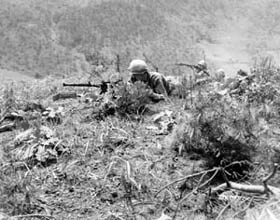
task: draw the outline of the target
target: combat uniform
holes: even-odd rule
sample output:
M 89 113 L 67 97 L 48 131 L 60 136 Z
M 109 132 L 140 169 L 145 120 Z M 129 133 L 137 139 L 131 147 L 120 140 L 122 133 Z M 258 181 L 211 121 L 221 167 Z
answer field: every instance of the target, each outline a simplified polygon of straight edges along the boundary
M 155 101 L 165 100 L 166 97 L 171 95 L 174 90 L 178 87 L 179 83 L 175 82 L 174 83 L 173 77 L 166 77 L 162 74 L 157 72 L 150 72 L 147 65 L 145 61 L 137 59 L 136 60 L 132 60 L 128 68 L 131 74 L 130 81 L 131 82 L 133 83 L 137 81 L 140 81 L 144 83 L 151 89 L 150 91 L 150 95 L 149 95 L 152 100 Z
M 209 80 L 209 76 L 210 76 L 208 71 L 207 69 L 207 65 L 205 61 L 203 60 L 201 60 L 196 66 L 196 72 L 195 79 L 196 85 L 200 85 L 204 84 Z
M 155 72 L 147 72 L 148 76 L 147 78 L 147 82 L 143 82 L 151 89 L 150 98 L 154 101 L 159 101 L 163 99 L 162 95 L 167 96 L 169 96 L 171 93 L 172 89 L 170 84 L 161 73 Z M 137 81 L 132 74 L 130 81 L 133 83 Z

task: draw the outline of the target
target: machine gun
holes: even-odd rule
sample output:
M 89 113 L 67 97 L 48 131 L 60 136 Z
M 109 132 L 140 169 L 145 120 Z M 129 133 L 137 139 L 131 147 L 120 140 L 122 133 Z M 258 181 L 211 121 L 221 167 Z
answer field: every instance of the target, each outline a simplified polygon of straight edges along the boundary
M 101 81 L 101 83 L 97 84 L 93 84 L 89 82 L 87 83 L 63 83 L 63 86 L 66 87 L 91 87 L 100 88 L 100 94 L 103 94 L 107 92 L 108 90 L 108 86 L 109 84 L 114 85 L 115 85 L 122 81 L 122 79 L 120 79 L 114 82 L 108 81 Z

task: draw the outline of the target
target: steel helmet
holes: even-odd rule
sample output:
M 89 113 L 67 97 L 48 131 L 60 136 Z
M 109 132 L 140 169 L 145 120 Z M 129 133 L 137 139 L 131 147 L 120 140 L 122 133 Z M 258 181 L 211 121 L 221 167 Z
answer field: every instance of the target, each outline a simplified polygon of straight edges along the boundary
M 131 72 L 142 72 L 149 69 L 148 68 L 148 67 L 145 61 L 138 59 L 133 60 L 131 61 L 129 66 L 128 69 Z
M 242 77 L 244 77 L 248 76 L 248 73 L 245 71 L 241 69 L 237 72 L 237 76 L 238 75 Z
M 216 81 L 220 81 L 219 82 L 223 81 L 225 77 L 225 73 L 224 69 L 220 68 L 222 69 L 218 69 L 215 74 Z
M 206 64 L 205 60 L 202 60 L 198 62 L 198 66 L 202 67 L 200 68 L 206 69 L 207 68 L 207 64 Z
M 221 76 L 225 77 L 225 73 L 224 69 L 220 68 L 222 69 L 218 69 L 217 72 L 218 75 Z

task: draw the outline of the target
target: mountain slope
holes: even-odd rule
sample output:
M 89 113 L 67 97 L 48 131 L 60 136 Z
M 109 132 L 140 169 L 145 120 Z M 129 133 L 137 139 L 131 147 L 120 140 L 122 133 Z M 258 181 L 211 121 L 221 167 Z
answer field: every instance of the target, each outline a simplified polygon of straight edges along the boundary
M 164 0 L 98 0 L 92 1 L 84 0 L 76 1 L 70 0 L 46 1 L 0 0 L 2 6 L 0 10 L 1 21 L 0 26 L 0 64 L 7 69 L 19 71 L 32 76 L 62 75 L 84 71 L 90 71 L 88 63 L 95 65 L 99 63 L 114 67 L 117 54 L 120 58 L 121 71 L 125 71 L 130 60 L 135 57 L 146 58 L 163 72 L 170 74 L 181 74 L 182 70 L 173 65 L 178 61 L 193 63 L 205 57 L 213 71 L 217 68 L 222 67 L 230 73 L 234 72 L 239 68 L 249 69 L 247 63 L 251 64 L 251 57 L 262 55 L 267 51 L 274 55 L 278 55 L 274 48 L 280 46 L 277 40 L 280 34 L 278 20 L 280 13 L 275 9 L 280 7 L 280 3 L 270 0 L 251 0 L 246 2 L 239 0 L 212 0 L 208 1 L 198 0 L 178 0 L 174 1 Z

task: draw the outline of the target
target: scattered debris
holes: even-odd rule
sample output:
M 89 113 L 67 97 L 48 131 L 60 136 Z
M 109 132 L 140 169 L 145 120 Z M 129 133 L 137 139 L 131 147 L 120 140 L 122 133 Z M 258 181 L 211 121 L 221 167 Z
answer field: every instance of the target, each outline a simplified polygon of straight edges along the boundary
M 26 103 L 23 109 L 24 112 L 30 111 L 32 112 L 36 111 L 37 112 L 42 112 L 46 109 L 39 103 L 29 102 L 27 103 Z
M 3 122 L 5 124 L 1 126 L 0 127 L 0 133 L 1 133 L 14 130 L 18 126 L 16 126 L 18 122 L 20 122 L 24 120 L 24 112 L 20 110 L 16 112 L 13 112 L 9 113 L 2 117 L 2 119 L 0 121 L 0 126 Z
M 24 110 L 15 110 L 12 112 L 6 113 L 0 120 L 0 133 L 14 130 L 20 128 L 25 128 L 25 129 L 30 127 L 30 121 L 35 120 L 39 118 L 45 119 L 47 122 L 51 122 L 55 124 L 60 124 L 62 121 L 62 117 L 64 116 L 63 107 L 59 107 L 56 109 L 48 107 L 49 108 L 45 108 L 41 105 L 36 103 L 27 103 L 23 109 Z
M 42 114 L 43 117 L 45 117 L 46 121 L 51 122 L 56 124 L 60 124 L 62 121 L 62 117 L 64 116 L 63 107 L 58 107 L 58 109 L 56 110 L 52 108 L 48 107 Z
M 14 148 L 13 152 L 12 152 L 14 156 L 16 161 L 25 162 L 29 166 L 33 166 L 39 164 L 46 166 L 54 162 L 56 162 L 59 156 L 66 153 L 69 154 L 70 152 L 69 148 L 62 144 L 62 141 L 55 136 L 55 132 L 50 128 L 45 126 L 41 126 L 40 128 L 31 128 L 16 136 L 12 144 Z
M 5 124 L 0 127 L 0 133 L 2 132 L 11 131 L 16 129 L 20 127 L 25 128 L 29 127 L 28 122 L 28 121 L 38 118 L 35 116 L 37 113 L 41 114 L 44 109 L 44 107 L 40 104 L 35 103 L 31 102 L 27 102 L 22 108 L 18 107 L 17 109 L 13 109 L 3 114 L 1 119 L 0 120 L 0 125 Z
M 14 121 L 18 120 L 19 121 L 23 120 L 24 112 L 20 110 L 14 112 L 12 112 L 5 115 L 0 121 L 1 124 L 2 122 L 7 120 L 10 121 Z
M 213 195 L 225 190 L 226 189 L 230 189 L 237 190 L 242 192 L 260 194 L 265 194 L 269 197 L 270 195 L 278 200 L 280 199 L 280 188 L 268 185 L 267 182 L 274 177 L 277 171 L 279 166 L 278 164 L 274 164 L 273 171 L 268 176 L 263 179 L 263 185 L 250 185 L 238 183 L 233 182 L 229 181 L 224 171 L 224 169 L 221 169 L 225 183 L 222 184 L 212 189 L 211 192 Z
M 159 113 L 154 116 L 153 122 L 155 123 L 159 123 L 165 119 L 167 118 L 169 119 L 172 115 L 173 112 L 168 110 L 166 110 L 164 111 Z
M 4 125 L 0 126 L 0 133 L 1 133 L 14 130 L 16 126 L 15 127 L 15 123 L 11 123 Z
M 155 125 L 145 127 L 149 130 L 153 130 L 158 132 L 155 132 L 159 135 L 162 135 L 167 134 L 171 132 L 175 123 L 175 117 L 172 111 L 166 110 L 154 115 L 153 120 L 152 120 Z
M 57 101 L 61 99 L 70 99 L 70 98 L 74 99 L 80 96 L 76 93 L 70 92 L 72 93 L 59 93 L 53 96 L 53 101 Z

